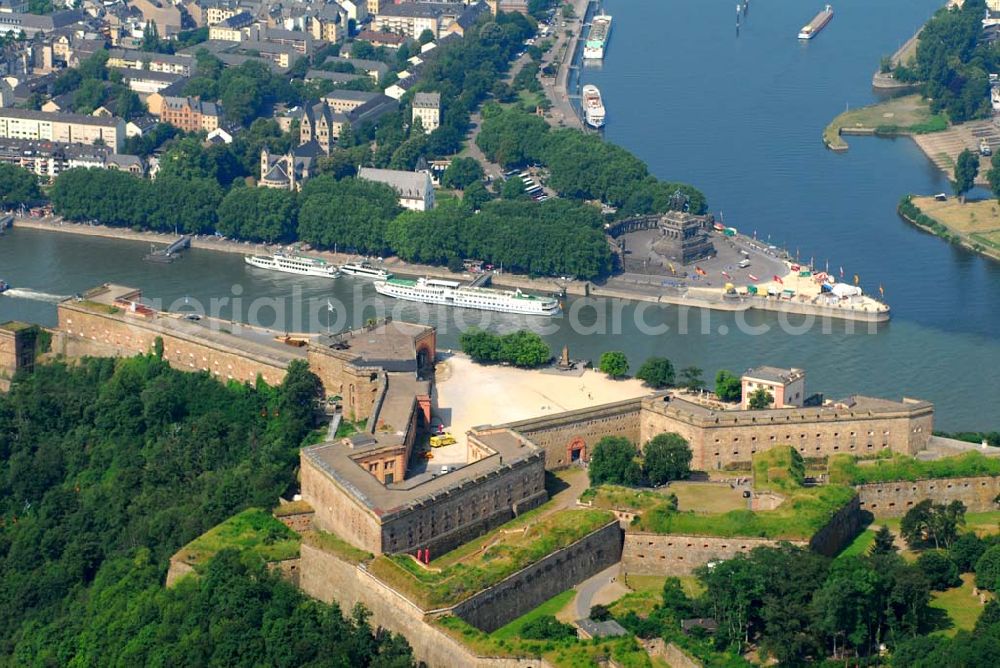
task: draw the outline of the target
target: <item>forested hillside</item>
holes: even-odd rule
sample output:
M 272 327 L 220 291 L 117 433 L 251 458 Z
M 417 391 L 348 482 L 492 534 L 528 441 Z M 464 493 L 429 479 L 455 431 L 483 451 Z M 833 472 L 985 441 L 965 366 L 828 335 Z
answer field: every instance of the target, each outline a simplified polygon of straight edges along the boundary
M 250 665 L 313 666 L 410 665 L 409 648 L 398 638 L 374 634 L 362 616 L 346 621 L 338 609 L 308 600 L 294 588 L 267 575 L 259 562 L 242 563 L 239 554 L 224 551 L 202 576 L 168 592 L 162 586 L 170 555 L 207 529 L 248 506 L 270 507 L 293 484 L 299 445 L 309 433 L 318 380 L 303 363 L 293 363 L 281 386 L 222 384 L 205 374 L 174 371 L 154 355 L 125 360 L 87 359 L 75 365 L 50 363 L 16 379 L 8 396 L 0 395 L 0 666 L 146 666 Z

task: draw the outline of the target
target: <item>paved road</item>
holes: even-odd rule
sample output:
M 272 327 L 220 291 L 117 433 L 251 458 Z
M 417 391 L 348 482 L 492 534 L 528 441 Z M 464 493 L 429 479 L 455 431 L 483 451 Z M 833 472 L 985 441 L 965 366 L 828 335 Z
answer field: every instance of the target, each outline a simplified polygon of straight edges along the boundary
M 620 570 L 620 564 L 615 564 L 586 580 L 578 585 L 578 592 L 575 601 L 575 607 L 576 619 L 584 619 L 588 618 L 592 607 L 591 603 L 594 597 L 600 590 L 609 585 L 618 577 Z

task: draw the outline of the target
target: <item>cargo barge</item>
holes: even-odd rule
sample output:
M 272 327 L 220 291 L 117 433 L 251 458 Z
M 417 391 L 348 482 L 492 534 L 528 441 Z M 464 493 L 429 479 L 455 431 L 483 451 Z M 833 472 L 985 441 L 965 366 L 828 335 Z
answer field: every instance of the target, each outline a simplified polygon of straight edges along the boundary
M 833 13 L 832 6 L 828 4 L 825 8 L 816 15 L 810 22 L 803 26 L 798 35 L 799 40 L 809 40 L 816 36 L 833 18 Z

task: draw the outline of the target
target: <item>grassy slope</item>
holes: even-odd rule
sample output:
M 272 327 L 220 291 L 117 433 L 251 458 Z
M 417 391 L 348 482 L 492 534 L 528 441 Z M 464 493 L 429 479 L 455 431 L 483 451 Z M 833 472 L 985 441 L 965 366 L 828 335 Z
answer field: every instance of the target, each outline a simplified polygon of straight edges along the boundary
M 271 516 L 269 512 L 256 508 L 250 508 L 228 519 L 195 539 L 176 553 L 175 558 L 191 565 L 197 570 L 223 549 L 232 548 L 257 554 L 266 561 L 279 561 L 297 557 L 299 553 L 299 538 L 293 531 Z

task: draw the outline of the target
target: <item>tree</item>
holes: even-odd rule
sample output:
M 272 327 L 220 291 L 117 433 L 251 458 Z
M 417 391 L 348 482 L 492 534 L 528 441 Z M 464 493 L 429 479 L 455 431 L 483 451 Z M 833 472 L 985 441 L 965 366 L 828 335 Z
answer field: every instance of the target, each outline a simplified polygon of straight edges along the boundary
M 473 328 L 462 333 L 459 340 L 462 350 L 475 361 L 481 363 L 493 363 L 500 362 L 526 368 L 539 366 L 551 360 L 551 349 L 538 334 L 525 330 L 521 330 L 501 336 Z
M 992 193 L 998 198 L 1000 198 L 1000 151 L 993 154 L 991 161 L 991 167 L 987 172 L 986 176 Z
M 715 392 L 720 401 L 731 402 L 739 401 L 742 395 L 742 382 L 739 377 L 727 370 L 720 370 L 717 374 L 715 382 Z
M 260 242 L 273 243 L 279 240 L 293 240 L 297 222 L 297 209 L 295 195 L 291 191 L 269 188 L 233 187 L 219 205 L 217 230 L 228 237 Z
M 525 184 L 518 178 L 512 177 L 505 180 L 502 185 L 500 194 L 503 199 L 510 200 L 526 199 L 527 195 L 525 191 Z
M 687 389 L 693 391 L 698 390 L 704 387 L 704 382 L 702 378 L 703 370 L 695 366 L 690 366 L 681 370 L 680 375 L 681 381 L 681 385 Z
M 975 568 L 975 578 L 976 586 L 982 589 L 993 591 L 1000 591 L 1000 545 L 995 545 L 984 551 L 976 563 Z
M 965 506 L 961 501 L 954 501 L 948 504 L 935 504 L 929 499 L 925 499 L 912 507 L 901 520 L 900 533 L 911 547 L 918 547 L 932 542 L 936 549 L 949 546 L 956 540 L 958 528 L 964 524 Z
M 643 471 L 646 477 L 652 485 L 659 486 L 671 480 L 679 480 L 689 476 L 692 453 L 687 441 L 677 433 L 664 433 L 656 436 L 647 443 L 643 451 L 644 460 Z
M 969 532 L 961 535 L 952 543 L 949 549 L 949 555 L 956 565 L 960 572 L 964 573 L 973 571 L 978 560 L 987 548 L 986 544 L 975 533 Z
M 464 190 L 469 186 L 477 182 L 481 182 L 483 175 L 483 171 L 478 161 L 472 158 L 459 158 L 452 159 L 451 163 L 442 176 L 441 183 L 446 187 L 460 190 Z
M 28 170 L 5 163 L 0 163 L 0 204 L 4 207 L 14 207 L 32 203 L 41 199 L 42 194 L 38 186 L 37 176 Z
M 931 589 L 942 591 L 960 585 L 961 580 L 957 566 L 946 554 L 940 551 L 934 550 L 925 552 L 917 558 L 917 565 L 929 582 Z
M 522 626 L 519 634 L 522 638 L 530 640 L 560 640 L 577 637 L 575 628 L 571 625 L 560 622 L 552 615 L 542 615 L 527 622 Z
M 418 42 L 422 45 L 424 45 L 434 41 L 435 40 L 435 36 L 433 31 L 429 29 L 424 29 L 420 34 L 418 38 Z
M 650 357 L 644 362 L 634 376 L 643 381 L 648 385 L 654 388 L 659 389 L 672 386 L 675 380 L 675 373 L 674 368 L 670 360 L 664 357 Z
M 641 478 L 641 468 L 636 460 L 637 452 L 635 446 L 629 441 L 622 437 L 607 436 L 601 439 L 596 445 L 591 455 L 588 469 L 589 477 L 592 486 L 608 483 L 609 484 L 637 485 Z
M 979 168 L 979 157 L 967 148 L 959 154 L 954 171 L 954 180 L 952 184 L 954 193 L 963 203 L 965 199 L 965 195 L 974 185 L 975 178 L 977 177 Z
M 629 366 L 627 358 L 624 352 L 620 351 L 607 351 L 602 354 L 599 360 L 599 370 L 612 378 L 619 378 L 623 376 L 627 373 Z
M 869 555 L 882 555 L 895 554 L 898 550 L 894 543 L 894 537 L 888 528 L 883 525 L 878 530 L 875 535 L 873 543 L 869 551 Z
M 750 410 L 765 410 L 773 404 L 773 396 L 765 387 L 759 387 L 750 394 L 748 403 Z

